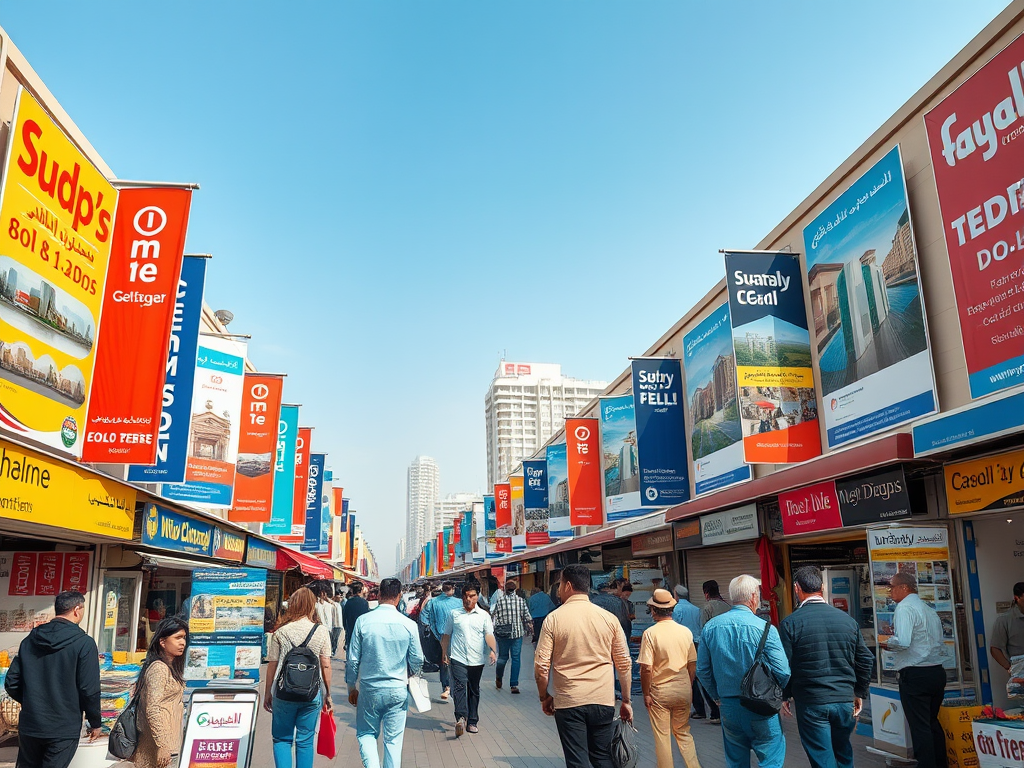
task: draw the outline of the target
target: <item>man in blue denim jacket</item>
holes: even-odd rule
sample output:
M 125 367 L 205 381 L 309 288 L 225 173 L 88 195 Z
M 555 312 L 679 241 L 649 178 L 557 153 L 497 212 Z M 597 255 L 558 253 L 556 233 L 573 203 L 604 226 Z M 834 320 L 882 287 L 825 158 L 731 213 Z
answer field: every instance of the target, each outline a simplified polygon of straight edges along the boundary
M 746 709 L 740 702 L 741 681 L 752 664 L 766 623 L 754 613 L 761 602 L 759 581 L 749 574 L 734 578 L 729 586 L 729 596 L 734 608 L 704 624 L 698 653 L 697 676 L 711 698 L 720 704 L 726 761 L 729 768 L 750 768 L 750 750 L 754 749 L 760 768 L 783 768 L 785 757 L 785 740 L 778 715 L 766 717 Z M 785 686 L 790 679 L 790 667 L 777 629 L 770 627 L 763 657 L 780 685 Z

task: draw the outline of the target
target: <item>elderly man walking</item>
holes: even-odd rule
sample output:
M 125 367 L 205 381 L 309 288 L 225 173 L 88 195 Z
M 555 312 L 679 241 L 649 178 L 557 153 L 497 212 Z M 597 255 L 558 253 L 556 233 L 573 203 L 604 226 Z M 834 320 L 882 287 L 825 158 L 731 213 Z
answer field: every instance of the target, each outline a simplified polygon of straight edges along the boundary
M 735 577 L 730 583 L 728 592 L 734 607 L 703 625 L 698 655 L 697 676 L 711 698 L 718 701 L 721 710 L 725 755 L 728 768 L 749 768 L 751 749 L 755 752 L 760 768 L 782 768 L 785 761 L 785 740 L 778 715 L 764 716 L 747 709 L 740 703 L 741 681 L 752 665 L 766 625 L 755 613 L 761 601 L 759 580 L 749 575 Z M 790 677 L 790 668 L 777 630 L 769 625 L 764 652 L 764 660 L 780 685 L 785 687 Z

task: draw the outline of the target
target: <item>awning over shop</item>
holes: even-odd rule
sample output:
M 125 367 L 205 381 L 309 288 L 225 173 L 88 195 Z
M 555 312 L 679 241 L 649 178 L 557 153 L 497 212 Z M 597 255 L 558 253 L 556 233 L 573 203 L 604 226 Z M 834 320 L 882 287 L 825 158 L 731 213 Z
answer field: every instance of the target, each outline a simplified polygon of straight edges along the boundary
M 190 571 L 201 568 L 226 569 L 244 567 L 240 565 L 236 566 L 231 566 L 213 562 L 194 560 L 157 555 L 146 552 L 138 552 L 144 561 L 153 565 L 169 569 Z
M 305 574 L 316 578 L 333 579 L 335 574 L 334 568 L 318 558 L 284 547 L 279 547 L 277 555 L 277 565 L 276 570 L 285 571 L 298 567 Z

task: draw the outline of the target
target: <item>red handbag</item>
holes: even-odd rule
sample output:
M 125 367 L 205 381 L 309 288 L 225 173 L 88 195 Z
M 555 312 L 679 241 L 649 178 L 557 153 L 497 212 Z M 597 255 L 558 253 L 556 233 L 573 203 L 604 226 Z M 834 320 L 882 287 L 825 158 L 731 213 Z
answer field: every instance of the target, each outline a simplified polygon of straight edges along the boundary
M 316 753 L 332 760 L 336 755 L 336 725 L 331 711 L 327 710 L 322 710 L 321 714 L 319 731 L 317 739 L 317 744 Z

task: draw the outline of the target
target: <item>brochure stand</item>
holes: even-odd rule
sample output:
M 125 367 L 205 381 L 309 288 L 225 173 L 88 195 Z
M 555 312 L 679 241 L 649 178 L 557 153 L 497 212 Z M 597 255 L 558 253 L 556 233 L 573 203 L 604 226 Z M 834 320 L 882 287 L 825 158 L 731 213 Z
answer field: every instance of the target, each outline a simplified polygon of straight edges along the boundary
M 259 704 L 259 693 L 248 680 L 245 685 L 222 685 L 193 690 L 190 698 L 181 750 L 180 768 L 248 768 L 251 760 L 255 725 Z

